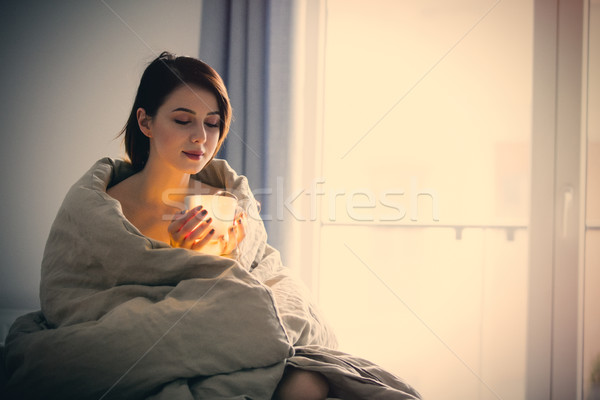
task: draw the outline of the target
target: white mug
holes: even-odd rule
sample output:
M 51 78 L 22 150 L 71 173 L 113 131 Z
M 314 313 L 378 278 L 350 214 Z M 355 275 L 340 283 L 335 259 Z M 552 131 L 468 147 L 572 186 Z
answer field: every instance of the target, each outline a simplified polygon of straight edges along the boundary
M 215 231 L 213 238 L 208 244 L 201 249 L 202 252 L 211 254 L 220 255 L 221 249 L 217 239 L 222 235 L 227 241 L 228 237 L 228 229 L 232 226 L 237 208 L 237 200 L 236 196 L 229 192 L 225 191 L 220 191 L 211 195 L 191 195 L 184 198 L 185 207 L 189 210 L 200 205 L 208 212 L 204 219 L 212 218 L 211 226 Z

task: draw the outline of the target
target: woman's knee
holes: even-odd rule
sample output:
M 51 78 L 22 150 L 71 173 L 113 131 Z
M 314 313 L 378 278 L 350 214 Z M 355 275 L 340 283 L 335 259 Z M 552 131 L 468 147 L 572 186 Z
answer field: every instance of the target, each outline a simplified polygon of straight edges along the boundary
M 317 372 L 301 370 L 296 368 L 288 367 L 275 393 L 275 399 L 280 400 L 321 400 L 326 399 L 329 391 L 329 386 L 324 376 Z

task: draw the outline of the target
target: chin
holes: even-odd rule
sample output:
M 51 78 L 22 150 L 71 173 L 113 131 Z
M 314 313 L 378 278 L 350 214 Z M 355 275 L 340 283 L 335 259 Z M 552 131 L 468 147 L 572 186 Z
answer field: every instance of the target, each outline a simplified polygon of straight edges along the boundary
M 195 165 L 194 167 L 188 169 L 186 172 L 187 173 L 191 175 L 197 174 L 198 173 L 204 169 L 209 163 L 209 161 L 207 161 Z

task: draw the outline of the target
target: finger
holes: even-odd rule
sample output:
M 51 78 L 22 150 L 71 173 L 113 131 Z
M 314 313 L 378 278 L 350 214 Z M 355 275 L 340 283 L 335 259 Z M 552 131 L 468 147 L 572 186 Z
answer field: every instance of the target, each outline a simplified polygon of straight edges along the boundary
M 172 222 L 178 220 L 185 217 L 185 214 L 189 211 L 185 209 L 179 211 L 173 215 Z
M 236 227 L 236 241 L 238 245 L 239 245 L 246 236 L 246 225 L 247 221 L 243 218 L 239 218 L 236 222 L 235 229 Z
M 229 228 L 228 233 L 229 239 L 225 241 L 224 237 L 219 238 L 223 240 L 223 254 L 228 254 L 235 250 L 245 237 L 246 235 L 246 220 L 244 214 L 241 217 L 234 221 L 234 225 Z
M 232 250 L 229 249 L 229 244 L 231 240 L 231 236 L 227 241 L 223 235 L 222 235 L 218 238 L 221 249 L 221 253 L 222 255 L 226 255 L 230 253 Z
M 193 231 L 189 233 L 186 237 L 186 241 L 187 240 L 194 242 L 202 238 L 208 234 L 211 229 L 212 218 L 207 218 L 209 219 L 204 220 L 198 225 L 195 227 Z
M 188 211 L 184 211 L 175 215 L 171 223 L 169 224 L 168 231 L 171 234 L 173 234 L 180 231 L 185 224 L 192 218 L 202 210 L 202 206 L 198 206 Z
M 195 227 L 200 223 L 198 216 L 202 214 L 203 209 L 201 205 L 186 212 L 184 216 L 174 221 L 169 225 L 168 230 L 170 236 L 171 246 L 176 247 L 184 247 L 188 248 L 194 243 L 186 240 Z
M 235 214 L 234 220 L 236 220 L 245 216 L 245 212 L 242 208 L 238 207 Z
M 187 236 L 199 226 L 205 218 L 209 212 L 205 209 L 201 209 L 194 213 L 184 224 L 181 228 L 180 232 Z
M 211 229 L 205 236 L 198 240 L 193 243 L 190 248 L 193 250 L 200 250 L 208 243 L 212 240 L 215 233 L 215 229 Z
M 181 212 L 176 214 L 170 223 L 167 229 L 170 235 L 171 234 L 178 232 L 185 222 L 185 212 Z
M 185 235 L 181 234 L 176 227 L 174 229 L 174 224 L 170 224 L 168 230 L 170 238 L 170 243 L 172 247 L 182 247 L 182 244 L 185 238 Z
M 235 226 L 231 226 L 228 230 L 228 235 L 229 237 L 227 241 L 224 237 L 219 238 L 223 241 L 222 242 L 223 250 L 222 249 L 222 254 L 228 254 L 232 252 L 237 246 L 238 241 L 237 240 L 237 234 Z

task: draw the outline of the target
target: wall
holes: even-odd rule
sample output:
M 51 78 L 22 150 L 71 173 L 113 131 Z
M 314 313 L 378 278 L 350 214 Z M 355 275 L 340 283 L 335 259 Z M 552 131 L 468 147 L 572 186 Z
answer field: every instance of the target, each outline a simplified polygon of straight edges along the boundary
M 0 157 L 1 190 L 0 295 L 0 341 L 4 338 L 6 325 L 22 312 L 39 308 L 38 292 L 41 260 L 47 235 L 60 204 L 69 187 L 98 159 L 104 156 L 121 156 L 121 139 L 114 139 L 126 121 L 142 70 L 148 62 L 163 50 L 194 56 L 199 52 L 201 0 L 168 2 L 135 0 L 119 2 L 113 0 L 84 2 L 62 0 L 50 2 L 29 1 L 3 2 L 0 7 L 0 52 L 2 59 L 0 66 L 0 108 L 1 134 Z

